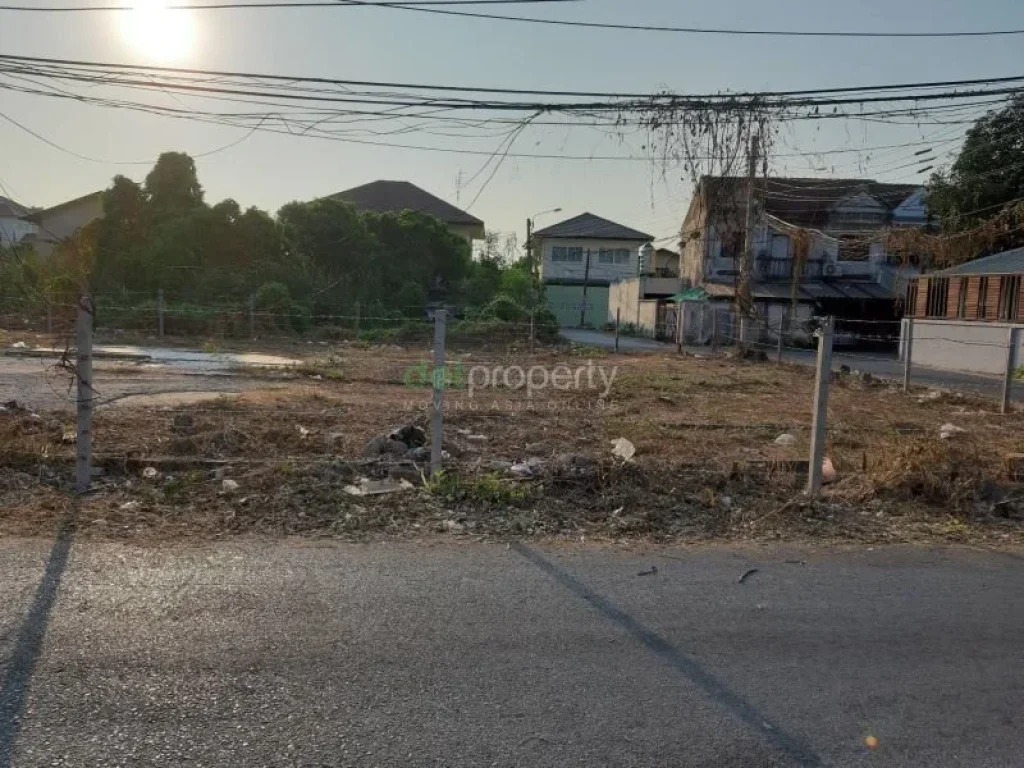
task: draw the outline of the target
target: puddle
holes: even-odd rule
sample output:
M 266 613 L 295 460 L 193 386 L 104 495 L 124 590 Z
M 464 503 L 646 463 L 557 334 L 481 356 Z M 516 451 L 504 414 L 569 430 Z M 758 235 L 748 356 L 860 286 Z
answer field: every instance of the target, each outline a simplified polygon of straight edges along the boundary
M 110 403 L 108 407 L 139 406 L 161 406 L 170 407 L 191 405 L 216 400 L 223 397 L 230 398 L 236 397 L 241 393 L 235 392 L 213 391 L 181 391 L 147 394 L 129 395 L 118 399 Z

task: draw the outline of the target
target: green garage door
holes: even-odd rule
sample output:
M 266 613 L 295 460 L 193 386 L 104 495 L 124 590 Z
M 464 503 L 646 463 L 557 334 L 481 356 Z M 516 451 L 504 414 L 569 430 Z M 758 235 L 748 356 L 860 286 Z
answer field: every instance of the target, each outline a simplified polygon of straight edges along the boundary
M 583 286 L 545 285 L 545 291 L 548 307 L 555 315 L 561 327 L 575 327 L 580 324 L 581 306 L 583 299 Z M 608 286 L 591 286 L 587 287 L 585 325 L 599 327 L 608 322 L 608 310 L 609 290 Z

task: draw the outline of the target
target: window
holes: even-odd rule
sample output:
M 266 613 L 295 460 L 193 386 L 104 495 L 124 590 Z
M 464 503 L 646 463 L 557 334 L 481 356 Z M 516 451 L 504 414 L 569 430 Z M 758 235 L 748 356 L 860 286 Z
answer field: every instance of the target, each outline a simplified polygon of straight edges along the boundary
M 1020 275 L 1010 275 L 1000 277 L 998 308 L 998 319 L 1005 321 L 1015 320 L 1017 316 L 1018 305 L 1018 301 L 1020 290 Z
M 582 262 L 583 254 L 583 249 L 580 247 L 575 247 L 553 246 L 551 253 L 551 262 Z
M 959 278 L 959 287 L 957 305 L 957 318 L 967 318 L 967 301 L 968 283 L 969 279 L 966 277 Z
M 931 278 L 928 283 L 927 294 L 926 317 L 945 317 L 947 312 L 949 278 Z
M 598 253 L 598 263 L 612 265 L 625 265 L 631 263 L 631 253 L 629 249 L 609 249 L 601 248 Z
M 988 305 L 987 307 L 989 277 L 983 275 L 979 280 L 978 314 L 978 319 L 985 319 L 988 315 Z

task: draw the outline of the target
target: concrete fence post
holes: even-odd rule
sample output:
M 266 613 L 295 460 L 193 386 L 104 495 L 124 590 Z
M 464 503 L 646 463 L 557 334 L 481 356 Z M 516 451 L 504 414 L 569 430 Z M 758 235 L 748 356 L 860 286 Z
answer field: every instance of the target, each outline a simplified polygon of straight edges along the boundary
M 158 335 L 162 338 L 165 334 L 165 323 L 164 319 L 165 309 L 165 301 L 163 288 L 158 290 Z
M 442 439 L 443 421 L 443 393 L 446 382 L 445 357 L 446 329 L 446 309 L 437 309 L 434 315 L 433 382 L 431 425 L 431 475 L 437 474 L 442 468 L 442 459 L 443 443 Z
M 814 398 L 814 405 L 807 490 L 807 494 L 812 496 L 817 494 L 821 487 L 827 422 L 827 412 L 831 371 L 833 332 L 833 318 L 825 317 L 819 330 L 817 365 Z
M 92 363 L 93 325 L 93 304 L 90 295 L 81 295 L 78 302 L 76 324 L 76 365 L 75 369 L 77 392 L 76 476 L 75 481 L 76 492 L 80 494 L 87 492 L 91 484 L 92 452 L 92 420 L 94 393 L 92 385 L 93 381 Z
M 903 393 L 909 392 L 912 367 L 912 356 L 914 329 L 914 322 L 913 318 L 906 319 L 905 331 L 904 356 Z
M 1009 411 L 1012 392 L 1012 387 L 1016 369 L 1016 358 L 1017 336 L 1018 329 L 1014 327 L 1009 327 L 1007 335 L 1006 360 L 1006 365 L 1003 384 L 1001 406 L 1001 413 L 1005 414 Z

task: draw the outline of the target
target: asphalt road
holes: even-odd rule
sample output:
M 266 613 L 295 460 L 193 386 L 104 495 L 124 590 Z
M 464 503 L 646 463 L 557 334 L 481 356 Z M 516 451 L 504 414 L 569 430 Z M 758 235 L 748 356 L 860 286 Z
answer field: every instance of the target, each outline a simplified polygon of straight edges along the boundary
M 911 381 L 913 385 L 976 393 L 995 398 L 1002 397 L 1002 377 L 973 374 L 914 366 L 912 370 Z M 842 365 L 883 378 L 903 382 L 903 364 L 894 353 L 836 350 L 833 355 L 833 370 L 838 370 Z M 565 329 L 560 331 L 563 336 L 574 343 L 610 349 L 614 348 L 614 334 L 584 329 Z M 620 352 L 662 352 L 674 349 L 675 345 L 648 339 L 620 337 Z M 813 366 L 817 363 L 815 350 L 785 349 L 782 358 L 789 362 Z M 1024 390 L 1018 382 L 1010 396 L 1015 400 L 1024 399 Z M 708 354 L 708 347 L 687 347 L 686 352 Z M 773 360 L 776 353 L 773 345 L 759 345 Z
M 560 766 L 1016 766 L 1024 753 L 1024 561 L 1020 555 L 959 550 L 887 549 L 835 552 L 710 548 L 639 553 L 497 544 L 435 543 L 320 544 L 306 541 L 234 542 L 165 549 L 108 544 L 4 540 L 0 553 L 0 766 Z

